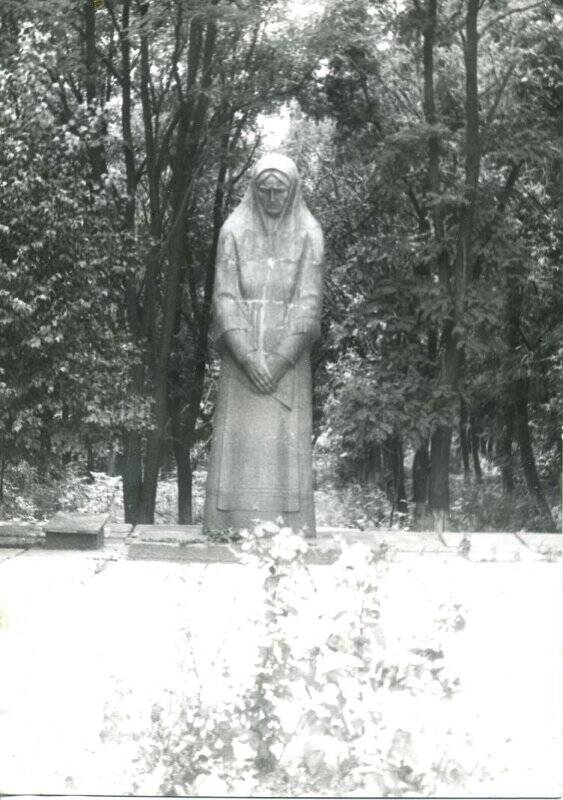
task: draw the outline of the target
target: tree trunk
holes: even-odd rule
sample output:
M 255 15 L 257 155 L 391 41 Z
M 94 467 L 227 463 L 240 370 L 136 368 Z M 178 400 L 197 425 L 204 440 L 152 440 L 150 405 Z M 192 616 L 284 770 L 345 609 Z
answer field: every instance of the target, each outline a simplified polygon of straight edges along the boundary
M 95 121 L 96 129 L 93 131 L 95 135 L 94 143 L 88 146 L 88 151 L 92 173 L 92 178 L 98 184 L 102 176 L 107 170 L 103 141 L 96 141 L 97 137 L 101 138 L 104 134 L 103 125 L 96 119 L 98 94 L 98 62 L 96 48 L 96 23 L 95 16 L 96 12 L 93 0 L 84 0 L 84 10 L 85 68 L 86 97 L 89 114 Z
M 495 439 L 492 433 L 487 436 L 486 445 L 486 449 L 485 456 L 490 463 L 494 458 L 495 446 Z
M 174 445 L 177 467 L 178 493 L 178 519 L 181 524 L 190 524 L 193 517 L 192 500 L 192 489 L 191 448 L 196 438 L 196 429 L 199 417 L 205 382 L 205 374 L 209 353 L 208 343 L 215 270 L 219 236 L 224 217 L 224 193 L 227 174 L 227 162 L 229 150 L 230 131 L 226 130 L 221 141 L 221 154 L 215 189 L 213 211 L 213 234 L 207 259 L 203 292 L 203 298 L 199 300 L 193 273 L 194 266 L 191 259 L 188 244 L 185 237 L 183 241 L 184 249 L 185 275 L 190 291 L 192 310 L 193 337 L 196 343 L 195 356 L 190 372 L 189 383 L 184 379 L 184 388 L 181 387 L 182 377 L 178 372 L 170 371 L 169 376 L 171 402 L 170 406 Z M 179 323 L 180 307 L 178 306 L 175 326 L 177 330 Z M 187 408 L 181 410 L 182 397 L 187 399 Z
M 153 525 L 156 502 L 159 474 L 164 452 L 166 424 L 168 419 L 168 397 L 167 374 L 166 368 L 157 367 L 154 377 L 154 407 L 151 431 L 147 434 L 141 497 L 140 522 Z M 163 337 L 163 343 L 159 363 L 167 365 L 172 343 Z M 176 291 L 169 284 L 168 291 Z M 169 282 L 174 280 L 173 276 L 169 276 Z M 168 309 L 165 313 L 169 313 Z
M 453 314 L 446 318 L 442 327 L 442 343 L 443 361 L 440 372 L 440 380 L 444 386 L 457 393 L 462 367 L 463 342 L 460 335 L 463 325 L 468 281 L 472 276 L 471 270 L 475 214 L 480 168 L 479 104 L 478 97 L 478 41 L 477 22 L 480 0 L 466 0 L 464 61 L 465 65 L 465 171 L 464 202 L 460 205 L 455 259 L 450 270 L 445 248 L 440 249 L 438 272 L 440 282 L 447 293 L 453 292 Z M 449 481 L 449 469 L 452 426 L 442 423 L 432 436 L 429 500 L 437 532 L 443 531 L 447 525 L 450 498 Z M 436 0 L 430 0 L 424 47 L 425 98 L 426 120 L 434 125 L 435 119 L 432 52 L 436 25 Z M 439 192 L 438 154 L 433 154 L 429 137 L 429 182 L 434 191 Z M 439 245 L 443 239 L 443 220 L 435 211 L 435 228 Z
M 131 66 L 129 26 L 131 0 L 124 0 L 122 8 L 120 39 L 122 75 L 121 110 L 121 119 L 123 146 L 123 156 L 125 167 L 127 191 L 124 213 L 124 246 L 134 238 L 137 182 L 132 130 Z M 123 497 L 125 521 L 129 524 L 136 524 L 140 522 L 141 496 L 143 481 L 142 448 L 142 438 L 139 432 L 125 427 L 122 434 L 123 442 L 122 477 L 123 481 Z M 134 279 L 130 274 L 127 279 L 125 294 L 125 303 L 128 324 L 134 340 L 138 342 L 140 334 L 139 304 Z M 139 365 L 133 369 L 132 382 L 132 393 L 140 396 L 143 389 L 143 366 Z
M 0 503 L 4 502 L 4 490 L 5 474 L 7 459 L 6 454 L 5 441 L 5 437 L 2 433 L 1 440 L 0 467 Z
M 408 506 L 406 494 L 405 478 L 404 461 L 404 457 L 402 441 L 398 433 L 395 437 L 395 472 L 394 470 L 396 506 L 399 513 L 404 514 L 408 513 Z
M 414 518 L 416 525 L 421 527 L 425 526 L 427 522 L 428 504 L 428 493 L 429 473 L 430 463 L 428 451 L 428 442 L 424 442 L 415 452 L 413 461 L 412 470 L 413 500 L 415 505 L 414 512 Z
M 400 513 L 407 513 L 408 509 L 405 487 L 405 483 L 404 462 L 402 444 L 399 434 L 396 433 L 387 438 L 383 445 L 383 466 L 385 490 L 388 499 L 392 507 L 390 521 L 391 525 L 395 509 Z
M 146 524 L 154 524 L 154 517 L 156 505 L 156 499 L 162 454 L 162 440 L 159 432 L 152 432 L 148 438 L 144 461 L 144 468 L 140 499 L 139 522 Z
M 515 423 L 515 433 L 519 448 L 522 466 L 528 491 L 542 520 L 549 531 L 555 530 L 555 523 L 541 485 L 537 469 L 531 438 L 528 415 L 529 380 L 527 376 L 522 376 L 515 381 L 514 388 Z
M 89 478 L 88 479 L 90 483 L 94 483 L 94 478 L 92 474 L 95 470 L 96 465 L 95 462 L 94 452 L 91 440 L 88 437 L 85 442 L 87 457 L 86 470 L 88 474 Z
M 41 425 L 39 437 L 39 453 L 37 467 L 41 475 L 46 475 L 51 460 L 52 446 L 52 433 L 53 413 L 47 408 L 41 415 Z
M 190 453 L 190 449 L 186 447 L 181 443 L 179 445 L 175 443 L 174 452 L 176 462 L 177 472 L 178 510 L 178 523 L 188 525 L 192 524 L 193 518 L 192 493 L 192 471 Z
M 126 523 L 135 525 L 140 522 L 141 493 L 143 484 L 142 463 L 142 447 L 141 436 L 137 431 L 125 430 L 123 434 L 123 444 L 124 448 L 122 474 L 123 484 L 124 515 Z
M 442 532 L 447 529 L 450 502 L 449 481 L 450 452 L 452 432 L 451 427 L 443 425 L 437 428 L 431 439 L 429 494 L 429 508 L 433 517 L 436 532 Z
M 470 441 L 476 484 L 482 484 L 482 473 L 480 461 L 480 447 L 481 441 L 479 424 L 475 413 L 471 413 L 470 418 Z
M 469 425 L 466 405 L 464 400 L 461 398 L 460 405 L 460 418 L 459 427 L 460 447 L 464 471 L 464 479 L 465 483 L 470 483 L 470 460 L 469 456 L 470 448 L 468 438 L 468 429 Z
M 503 494 L 508 498 L 512 497 L 514 490 L 514 474 L 513 451 L 514 423 L 515 411 L 513 402 L 508 402 L 503 412 L 503 429 L 499 444 L 499 457 L 503 490 Z
M 108 452 L 106 458 L 106 473 L 111 476 L 116 476 L 116 464 L 117 456 L 116 451 L 114 446 L 112 445 L 111 449 Z
M 381 449 L 380 445 L 374 443 L 368 448 L 360 462 L 361 481 L 364 485 L 373 487 L 377 486 L 380 480 L 381 472 Z

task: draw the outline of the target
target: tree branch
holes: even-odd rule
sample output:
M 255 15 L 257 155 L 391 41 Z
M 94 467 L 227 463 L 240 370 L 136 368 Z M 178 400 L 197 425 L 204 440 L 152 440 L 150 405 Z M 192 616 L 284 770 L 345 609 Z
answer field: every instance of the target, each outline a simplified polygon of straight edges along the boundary
M 539 2 L 535 2 L 526 6 L 522 6 L 518 8 L 512 8 L 503 13 L 498 15 L 487 23 L 478 34 L 481 39 L 487 31 L 498 24 L 503 19 L 518 13 L 537 8 L 544 5 L 544 0 L 540 0 Z

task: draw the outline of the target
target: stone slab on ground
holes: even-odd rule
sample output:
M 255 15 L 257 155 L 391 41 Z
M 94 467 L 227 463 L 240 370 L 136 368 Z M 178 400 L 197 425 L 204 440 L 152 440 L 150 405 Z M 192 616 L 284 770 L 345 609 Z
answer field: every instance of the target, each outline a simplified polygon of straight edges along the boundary
M 44 546 L 49 549 L 98 549 L 104 546 L 104 527 L 108 519 L 108 514 L 95 515 L 77 514 L 62 512 L 57 512 L 54 517 L 44 524 L 45 536 Z
M 201 525 L 166 526 L 162 525 L 137 525 L 131 538 L 127 540 L 129 557 L 134 560 L 155 560 L 202 563 L 207 559 L 212 563 L 235 563 L 240 561 L 241 550 L 239 543 L 228 543 L 212 542 L 201 533 Z M 352 528 L 322 528 L 316 539 L 307 539 L 308 550 L 305 559 L 308 564 L 333 564 L 341 553 L 341 540 L 349 545 L 362 544 L 370 548 L 387 550 L 390 554 L 457 553 L 455 547 L 449 546 L 433 533 L 418 533 L 407 531 L 363 531 Z
M 240 559 L 240 553 L 233 545 L 221 544 L 188 543 L 184 544 L 169 543 L 160 541 L 147 542 L 140 541 L 131 541 L 128 546 L 128 558 L 132 560 L 148 560 L 196 563 L 238 563 Z
M 140 524 L 135 526 L 132 536 L 133 541 L 164 543 L 174 543 L 178 544 L 187 543 L 204 543 L 208 540 L 202 533 L 202 525 L 158 525 Z
M 10 521 L 0 521 L 0 547 L 8 547 L 31 546 L 40 543 L 44 540 L 45 535 L 40 526 L 34 523 Z
M 178 544 L 159 542 L 130 542 L 127 549 L 129 560 L 160 561 L 165 561 L 181 563 L 238 564 L 243 563 L 243 552 L 238 544 L 226 544 L 216 543 L 208 544 L 196 543 Z M 310 545 L 305 555 L 305 563 L 314 565 L 333 564 L 339 557 L 341 550 L 337 543 L 328 542 Z
M 104 535 L 105 539 L 123 540 L 127 539 L 131 534 L 132 536 L 134 526 L 132 524 L 109 522 L 104 527 Z
M 534 561 L 545 557 L 541 547 L 530 548 L 513 533 L 487 533 L 477 532 L 436 534 L 432 532 L 422 532 L 391 530 L 362 531 L 358 529 L 330 528 L 321 528 L 316 539 L 307 539 L 308 549 L 305 561 L 312 564 L 329 564 L 334 562 L 340 554 L 342 541 L 349 545 L 361 543 L 368 547 L 388 551 L 389 555 L 400 557 L 410 554 L 451 554 L 474 561 Z M 201 563 L 207 559 L 212 563 L 235 563 L 240 560 L 241 549 L 239 543 L 226 543 L 212 542 L 201 533 L 201 526 L 185 526 L 141 525 L 136 527 L 132 536 L 127 540 L 129 557 L 134 560 L 157 560 Z
M 452 548 L 448 548 L 433 534 L 411 535 L 398 532 L 384 533 L 339 529 L 339 533 L 333 538 L 326 536 L 314 539 L 307 539 L 308 550 L 305 555 L 305 562 L 309 564 L 333 564 L 341 554 L 341 540 L 350 545 L 360 543 L 374 549 L 386 549 L 391 557 L 395 554 L 414 554 L 450 552 Z M 155 539 L 131 539 L 128 543 L 128 557 L 133 560 L 156 560 L 201 563 L 237 563 L 241 561 L 243 551 L 238 543 L 215 543 L 203 540 L 199 537 L 190 541 L 187 534 L 181 542 L 172 538 L 173 528 L 166 528 L 162 531 L 150 530 Z M 160 526 L 137 526 L 135 533 L 140 527 L 155 528 Z M 263 542 L 266 546 L 269 540 L 264 538 Z

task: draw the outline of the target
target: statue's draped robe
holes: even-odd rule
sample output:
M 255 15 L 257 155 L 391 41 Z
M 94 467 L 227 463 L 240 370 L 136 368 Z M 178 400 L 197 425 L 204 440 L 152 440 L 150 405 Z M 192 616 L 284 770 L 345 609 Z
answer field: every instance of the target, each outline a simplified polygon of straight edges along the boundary
M 323 238 L 321 230 L 301 199 L 296 172 L 287 170 L 291 188 L 286 209 L 279 220 L 266 219 L 259 206 L 254 181 L 241 203 L 222 228 L 219 243 L 213 304 L 215 340 L 222 359 L 207 484 L 204 524 L 206 532 L 232 529 L 251 528 L 255 522 L 283 518 L 284 523 L 311 536 L 315 535 L 312 475 L 312 389 L 310 346 L 320 331 Z M 276 352 L 288 360 L 289 366 L 273 394 L 259 393 L 222 339 L 227 331 L 237 331 L 241 348 L 246 352 L 262 350 L 266 356 Z

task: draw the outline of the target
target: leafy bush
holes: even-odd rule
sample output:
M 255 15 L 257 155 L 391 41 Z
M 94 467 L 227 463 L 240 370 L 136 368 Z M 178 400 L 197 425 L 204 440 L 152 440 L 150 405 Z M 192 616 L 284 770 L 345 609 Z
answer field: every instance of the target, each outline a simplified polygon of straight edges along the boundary
M 331 481 L 325 483 L 315 491 L 315 497 L 317 524 L 321 526 L 369 529 L 388 527 L 391 519 L 391 506 L 384 492 L 377 487 L 367 487 L 354 483 L 343 485 Z M 396 520 L 401 519 L 395 515 Z
M 78 513 L 93 514 L 110 513 L 113 522 L 122 522 L 124 517 L 122 483 L 121 476 L 111 476 L 103 472 L 86 473 L 82 467 L 74 465 L 42 476 L 38 469 L 22 461 L 6 470 L 3 501 L 0 507 L 0 519 L 20 519 L 26 521 L 47 519 L 59 510 Z M 175 524 L 177 519 L 177 490 L 175 478 L 160 481 L 158 486 L 155 517 L 155 524 Z M 203 514 L 206 473 L 200 470 L 193 473 L 193 504 L 194 522 L 200 522 Z
M 462 531 L 542 531 L 545 527 L 545 519 L 535 508 L 522 481 L 518 479 L 512 498 L 503 494 L 500 473 L 485 462 L 483 465 L 484 473 L 483 483 L 465 482 L 462 475 L 452 476 L 453 495 L 454 499 L 451 505 L 451 529 Z M 555 502 L 551 510 L 554 519 L 561 524 L 561 507 L 554 495 Z
M 214 703 L 195 691 L 175 701 L 173 709 L 153 708 L 151 733 L 142 746 L 142 771 L 152 776 L 153 792 L 171 795 L 234 795 L 373 794 L 384 796 L 430 795 L 461 780 L 477 766 L 459 761 L 459 754 L 467 752 L 465 739 L 440 722 L 440 705 L 458 690 L 459 680 L 448 674 L 442 642 L 445 630 L 459 630 L 459 607 L 445 616 L 429 639 L 410 642 L 410 647 L 385 639 L 380 624 L 380 609 L 377 586 L 386 565 L 379 553 L 359 544 L 345 547 L 338 562 L 316 577 L 327 582 L 330 592 L 318 592 L 305 562 L 307 544 L 301 536 L 269 524 L 243 536 L 247 567 L 257 568 L 263 575 L 264 615 L 258 620 L 259 640 L 254 668 L 246 686 L 229 686 L 228 693 Z
M 3 518 L 28 521 L 47 519 L 59 510 L 78 511 L 88 504 L 90 513 L 98 512 L 107 493 L 107 487 L 104 487 L 101 475 L 90 485 L 83 469 L 73 465 L 45 474 L 25 460 L 21 460 L 17 464 L 11 465 L 6 469 L 3 498 L 0 513 Z

